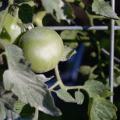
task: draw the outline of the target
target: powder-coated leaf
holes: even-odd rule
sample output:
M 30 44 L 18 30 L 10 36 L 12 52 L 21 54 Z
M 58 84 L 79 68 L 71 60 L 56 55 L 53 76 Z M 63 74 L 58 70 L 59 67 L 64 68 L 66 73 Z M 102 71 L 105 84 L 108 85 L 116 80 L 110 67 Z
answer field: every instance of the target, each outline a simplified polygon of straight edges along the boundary
M 44 7 L 47 12 L 48 13 L 52 14 L 56 19 L 57 17 L 57 21 L 60 22 L 60 20 L 66 20 L 66 14 L 65 16 L 63 8 L 64 6 L 64 2 L 61 0 L 51 0 L 53 1 L 49 0 L 41 0 Z
M 76 103 L 81 105 L 82 103 L 83 105 L 84 99 L 84 94 L 80 91 L 76 91 L 75 93 L 75 97 Z
M 8 64 L 9 69 L 5 71 L 3 76 L 4 82 L 4 86 L 6 90 L 10 90 L 17 96 L 18 96 L 21 101 L 27 104 L 29 103 L 32 106 L 39 110 L 51 115 L 55 115 L 56 116 L 61 115 L 61 113 L 60 111 L 55 105 L 51 95 L 50 94 L 46 86 L 42 81 L 38 80 L 38 78 L 31 70 L 29 64 L 27 64 L 23 56 L 22 50 L 18 47 L 14 45 L 10 45 L 6 47 L 6 53 Z
M 93 11 L 97 14 L 110 18 L 117 19 L 119 19 L 117 15 L 112 9 L 112 8 L 109 3 L 104 1 L 105 0 L 94 0 L 92 6 L 92 11 Z
M 86 80 L 84 87 L 85 89 L 88 93 L 90 97 L 95 97 L 99 95 L 100 96 L 104 96 L 105 97 L 106 92 L 108 96 L 109 89 L 101 82 L 94 80 L 88 80 L 87 82 Z
M 76 51 L 74 49 L 67 46 L 64 46 L 64 51 L 62 56 L 61 61 L 66 61 L 71 58 L 75 53 L 76 55 Z
M 92 104 L 90 110 L 90 120 L 116 120 L 116 110 L 117 110 L 115 106 L 116 105 L 113 105 L 110 101 L 103 98 L 97 97 L 93 99 Z
M 0 104 L 0 120 L 4 120 L 6 117 L 6 111 L 3 103 L 1 101 Z
M 56 92 L 56 93 L 58 97 L 62 100 L 66 102 L 70 102 L 75 103 L 76 102 L 75 99 L 71 96 L 72 95 L 65 90 L 61 89 Z

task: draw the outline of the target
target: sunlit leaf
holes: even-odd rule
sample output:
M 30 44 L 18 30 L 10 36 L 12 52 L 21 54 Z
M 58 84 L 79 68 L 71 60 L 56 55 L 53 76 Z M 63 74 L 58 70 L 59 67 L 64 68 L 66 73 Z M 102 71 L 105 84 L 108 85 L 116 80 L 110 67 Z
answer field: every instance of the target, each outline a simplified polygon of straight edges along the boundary
M 6 112 L 4 104 L 1 102 L 0 103 L 0 120 L 4 120 L 6 117 Z
M 19 100 L 15 102 L 14 107 L 15 112 L 20 113 L 22 110 L 25 104 L 25 103 L 22 102 Z
M 76 31 L 72 30 L 65 30 L 63 31 L 62 31 L 60 35 L 64 42 L 64 44 L 70 46 L 72 48 L 76 48 L 78 45 L 77 36 L 79 31 L 74 30 Z
M 117 15 L 112 9 L 112 8 L 109 3 L 104 1 L 105 0 L 94 0 L 92 5 L 92 9 L 95 13 L 106 17 L 115 19 L 119 19 Z
M 13 93 L 9 92 L 5 92 L 5 93 L 1 95 L 0 100 L 0 120 L 4 120 L 7 116 L 9 111 L 10 112 L 12 113 L 12 117 L 15 119 L 19 117 L 19 115 L 18 114 L 14 112 L 13 107 L 16 100 L 16 98 Z
M 74 2 L 76 0 L 66 0 L 64 1 L 70 2 Z
M 89 75 L 90 73 L 92 68 L 90 66 L 84 65 L 80 67 L 80 73 L 83 75 Z
M 60 34 L 62 39 L 68 40 L 75 40 L 77 37 L 77 33 L 78 35 L 79 31 L 74 30 L 76 31 L 72 30 L 65 30 L 60 33 L 62 34 Z M 71 42 L 72 42 L 73 41 L 71 41 Z
M 62 56 L 61 61 L 66 61 L 71 58 L 75 53 L 76 55 L 76 51 L 73 49 L 67 46 L 64 46 L 64 52 Z
M 119 26 L 120 24 L 120 20 L 117 20 L 116 22 Z
M 66 20 L 66 14 L 65 16 L 63 8 L 64 6 L 64 2 L 61 0 L 52 0 L 52 2 L 49 0 L 41 0 L 44 7 L 47 12 L 48 13 L 52 14 L 57 20 L 59 23 L 61 19 L 62 20 Z
M 79 103 L 80 105 L 83 104 L 84 100 L 84 94 L 82 92 L 78 91 L 76 91 L 75 94 L 75 99 L 78 105 Z
M 6 105 L 5 106 L 11 110 L 13 110 L 13 107 L 16 100 L 16 96 L 12 93 L 11 92 L 7 92 L 3 94 L 1 98 L 2 102 Z
M 32 106 L 39 110 L 44 112 L 48 114 L 57 116 L 61 114 L 61 113 L 57 107 L 56 109 L 56 107 L 52 98 L 52 97 L 49 92 L 46 86 L 42 81 L 38 80 L 37 76 L 32 72 L 29 66 L 29 64 L 26 64 L 26 63 L 23 56 L 22 50 L 18 47 L 14 45 L 11 45 L 6 47 L 6 53 L 8 64 L 9 69 L 5 71 L 3 76 L 5 89 L 7 90 L 11 90 L 16 96 L 18 96 L 21 101 L 27 104 L 29 103 Z
M 103 98 L 97 97 L 93 99 L 92 104 L 90 110 L 90 120 L 116 120 L 117 116 L 116 118 L 116 109 L 115 105 L 113 105 L 110 101 Z
M 88 80 L 87 82 L 86 80 L 84 87 L 85 89 L 88 93 L 90 97 L 95 97 L 99 95 L 100 96 L 104 96 L 106 93 L 106 91 L 108 95 L 109 90 L 103 83 L 95 80 Z
M 70 102 L 75 103 L 76 102 L 75 99 L 71 96 L 72 95 L 65 90 L 61 89 L 57 91 L 56 92 L 57 96 L 62 100 L 66 102 Z

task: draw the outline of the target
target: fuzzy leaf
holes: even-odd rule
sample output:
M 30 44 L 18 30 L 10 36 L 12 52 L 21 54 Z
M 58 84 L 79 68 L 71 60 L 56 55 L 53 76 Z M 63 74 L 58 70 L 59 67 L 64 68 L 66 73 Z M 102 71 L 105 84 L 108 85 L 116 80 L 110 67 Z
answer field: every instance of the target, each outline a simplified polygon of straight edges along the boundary
M 89 75 L 91 71 L 92 68 L 90 66 L 86 65 L 82 65 L 80 68 L 80 73 L 83 75 Z
M 66 102 L 70 102 L 75 103 L 76 102 L 74 98 L 69 94 L 71 93 L 69 93 L 65 90 L 61 89 L 56 92 L 56 93 L 58 97 L 62 100 Z
M 47 12 L 48 13 L 52 14 L 54 18 L 55 17 L 59 23 L 60 21 L 61 20 L 66 20 L 66 14 L 65 16 L 63 8 L 64 6 L 64 2 L 61 0 L 52 0 L 52 2 L 49 0 L 41 0 L 44 7 Z
M 72 48 L 76 48 L 78 45 L 78 40 L 77 39 L 79 31 L 75 30 L 76 31 L 72 30 L 66 30 L 62 31 L 60 35 L 64 42 L 64 44 Z
M 105 0 L 94 0 L 92 6 L 92 11 L 93 11 L 97 14 L 110 18 L 117 19 L 119 19 L 117 15 L 112 9 L 112 8 L 109 3 L 104 1 Z
M 82 92 L 78 91 L 76 91 L 75 94 L 75 99 L 78 105 L 79 103 L 80 105 L 83 104 L 84 100 L 84 94 Z
M 15 112 L 20 113 L 22 110 L 25 104 L 26 103 L 24 103 L 19 100 L 15 102 L 14 108 Z
M 117 110 L 115 106 L 116 105 L 114 105 L 109 101 L 103 98 L 97 97 L 95 99 L 94 97 L 90 110 L 90 120 L 116 120 L 116 110 Z
M 76 51 L 73 49 L 67 46 L 64 46 L 64 52 L 62 56 L 61 61 L 66 61 L 71 58 L 75 53 L 76 55 Z
M 3 103 L 1 101 L 0 104 L 0 120 L 4 120 L 6 117 L 6 111 Z
M 38 80 L 37 76 L 31 71 L 29 64 L 27 64 L 23 56 L 22 50 L 18 47 L 14 45 L 10 45 L 6 47 L 6 53 L 8 64 L 9 69 L 5 71 L 3 76 L 4 82 L 4 86 L 6 90 L 11 90 L 15 95 L 19 97 L 20 100 L 24 103 L 28 104 L 28 103 L 32 106 L 39 110 L 51 115 L 55 115 L 56 116 L 61 115 L 61 113 L 57 107 L 56 109 L 56 107 L 52 98 L 52 97 L 49 92 L 46 86 L 42 81 Z
M 102 96 L 107 97 L 105 96 L 104 96 L 107 92 L 107 96 L 108 94 L 109 90 L 108 89 L 103 83 L 95 80 L 88 80 L 87 82 L 86 80 L 85 86 L 84 84 L 85 89 L 88 93 L 90 97 L 95 97 L 99 95 L 100 96 Z

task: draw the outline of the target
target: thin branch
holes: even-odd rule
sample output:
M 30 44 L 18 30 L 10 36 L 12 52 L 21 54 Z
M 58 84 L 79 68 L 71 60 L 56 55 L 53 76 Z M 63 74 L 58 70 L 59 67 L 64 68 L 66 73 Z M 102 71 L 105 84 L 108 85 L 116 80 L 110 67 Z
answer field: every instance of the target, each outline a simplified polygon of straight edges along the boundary
M 39 114 L 39 110 L 37 109 L 35 109 L 35 114 L 33 120 L 38 120 Z
M 55 72 L 56 78 L 58 83 L 62 89 L 66 89 L 66 88 L 61 79 L 58 68 L 58 64 L 55 68 Z

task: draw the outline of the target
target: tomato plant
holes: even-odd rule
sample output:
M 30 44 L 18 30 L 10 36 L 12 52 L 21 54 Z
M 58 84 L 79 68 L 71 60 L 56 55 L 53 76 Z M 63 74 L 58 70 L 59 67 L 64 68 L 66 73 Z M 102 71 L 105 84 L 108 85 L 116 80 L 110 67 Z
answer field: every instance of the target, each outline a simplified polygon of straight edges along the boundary
M 120 103 L 119 99 L 120 81 L 120 62 L 119 58 L 120 50 L 120 44 L 119 40 L 120 32 L 116 30 L 116 44 L 115 51 L 117 51 L 115 55 L 114 74 L 114 99 L 115 105 L 109 99 L 113 93 L 111 93 L 108 81 L 109 75 L 109 42 L 110 30 L 100 32 L 96 30 L 90 31 L 89 26 L 108 25 L 111 19 L 117 20 L 115 24 L 120 25 L 119 18 L 116 12 L 114 12 L 110 4 L 104 0 L 83 1 L 79 0 L 8 0 L 2 1 L 0 0 L 0 74 L 0 120 L 4 120 L 8 119 L 17 120 L 22 118 L 26 118 L 34 120 L 74 120 L 115 120 L 119 119 Z M 74 28 L 84 28 L 82 30 L 78 30 Z M 76 27 L 79 25 L 83 25 L 84 26 Z M 61 26 L 68 26 L 66 27 L 59 27 Z M 72 31 L 71 25 L 74 29 Z

